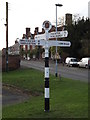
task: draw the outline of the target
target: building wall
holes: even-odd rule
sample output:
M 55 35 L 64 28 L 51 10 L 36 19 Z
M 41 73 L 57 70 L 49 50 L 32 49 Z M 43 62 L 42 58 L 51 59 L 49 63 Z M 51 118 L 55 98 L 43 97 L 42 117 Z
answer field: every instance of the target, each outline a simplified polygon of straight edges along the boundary
M 20 55 L 9 55 L 8 58 L 8 69 L 10 70 L 14 70 L 19 68 L 20 66 Z M 5 71 L 6 69 L 6 56 L 4 55 L 2 55 L 2 71 Z

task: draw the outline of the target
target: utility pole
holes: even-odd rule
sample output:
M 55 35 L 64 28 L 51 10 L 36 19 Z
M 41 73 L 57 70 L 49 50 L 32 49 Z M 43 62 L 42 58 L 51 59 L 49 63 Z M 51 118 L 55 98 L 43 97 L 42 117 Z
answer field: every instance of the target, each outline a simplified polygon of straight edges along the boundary
M 6 72 L 8 72 L 8 2 L 6 2 Z

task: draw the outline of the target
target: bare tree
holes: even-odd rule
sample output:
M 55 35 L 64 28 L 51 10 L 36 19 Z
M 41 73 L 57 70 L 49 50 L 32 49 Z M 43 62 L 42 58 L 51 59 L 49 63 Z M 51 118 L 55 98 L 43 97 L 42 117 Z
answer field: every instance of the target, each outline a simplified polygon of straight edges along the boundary
M 61 18 L 60 16 L 57 20 L 57 26 L 60 27 L 58 26 L 63 26 L 65 22 L 64 17 L 63 15 Z M 56 24 L 56 20 L 54 20 L 53 23 Z
M 78 20 L 82 19 L 81 18 L 79 14 L 77 13 L 75 14 L 73 14 L 72 22 L 74 25 L 78 23 Z

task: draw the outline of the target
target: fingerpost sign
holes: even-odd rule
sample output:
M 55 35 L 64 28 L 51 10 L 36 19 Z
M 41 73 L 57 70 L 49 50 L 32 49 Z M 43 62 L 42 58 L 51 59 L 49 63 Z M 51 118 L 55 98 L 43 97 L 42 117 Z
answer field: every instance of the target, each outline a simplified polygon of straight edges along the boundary
M 71 42 L 69 41 L 60 41 L 50 40 L 49 42 L 49 38 L 57 38 L 55 37 L 60 38 L 69 36 L 68 35 L 68 31 L 57 31 L 57 35 L 56 32 L 50 32 L 49 34 L 49 30 L 53 27 L 52 26 L 50 22 L 46 20 L 46 21 L 43 22 L 42 27 L 44 28 L 45 32 L 44 34 L 37 35 L 36 34 L 34 39 L 20 39 L 19 42 L 20 45 L 33 45 L 44 46 L 45 52 L 45 72 L 44 76 L 45 82 L 44 94 L 45 102 L 44 111 L 49 111 L 50 109 L 50 105 L 49 100 L 50 96 L 49 91 L 49 48 L 52 46 L 58 46 L 65 47 L 69 47 L 71 46 Z

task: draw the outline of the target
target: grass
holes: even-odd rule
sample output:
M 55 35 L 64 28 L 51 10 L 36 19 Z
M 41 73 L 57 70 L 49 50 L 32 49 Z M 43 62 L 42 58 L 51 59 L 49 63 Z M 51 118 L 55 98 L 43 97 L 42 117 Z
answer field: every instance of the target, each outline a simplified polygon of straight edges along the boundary
M 52 75 L 50 75 L 50 111 L 48 112 L 44 112 L 44 94 L 43 96 L 44 88 L 44 73 L 33 69 L 22 69 L 24 70 L 19 69 L 21 70 L 12 71 L 7 73 L 3 73 L 2 79 L 3 77 L 3 83 L 10 84 L 18 87 L 21 89 L 26 89 L 34 93 L 36 92 L 41 93 L 40 96 L 33 96 L 29 99 L 24 102 L 13 105 L 3 106 L 3 115 L 2 113 L 3 118 L 88 118 L 88 84 L 84 82 L 76 81 L 64 78 L 60 78 L 62 79 L 56 78 Z
M 22 70 L 18 70 L 6 73 L 3 73 L 3 81 L 4 83 L 13 85 L 18 87 L 22 89 L 28 89 L 28 90 L 33 92 L 36 91 L 41 91 L 42 92 L 44 80 L 43 82 L 44 77 L 43 79 L 43 74 L 41 74 L 41 72 L 36 70 L 30 69 L 24 69 Z

